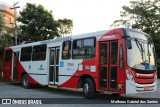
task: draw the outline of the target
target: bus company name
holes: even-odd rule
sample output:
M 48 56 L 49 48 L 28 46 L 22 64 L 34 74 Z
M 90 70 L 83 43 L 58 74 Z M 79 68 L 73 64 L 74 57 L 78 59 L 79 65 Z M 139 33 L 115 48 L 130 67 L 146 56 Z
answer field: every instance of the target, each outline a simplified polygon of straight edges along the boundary
M 53 39 L 42 41 L 41 40 L 41 44 L 46 44 L 54 42 L 59 42 L 69 40 L 71 40 L 71 36 L 66 37 Z

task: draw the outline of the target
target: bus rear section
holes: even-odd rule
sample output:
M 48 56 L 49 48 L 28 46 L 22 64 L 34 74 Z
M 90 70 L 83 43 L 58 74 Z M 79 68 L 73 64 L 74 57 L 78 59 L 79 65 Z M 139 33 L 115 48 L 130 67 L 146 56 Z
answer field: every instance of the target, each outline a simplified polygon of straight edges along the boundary
M 8 48 L 6 48 L 4 52 L 3 58 L 2 61 L 2 78 L 4 78 L 6 80 L 10 81 L 12 76 L 12 50 Z
M 9 48 L 5 48 L 3 57 L 2 62 L 2 78 L 7 81 L 21 81 L 19 77 L 19 74 L 18 69 L 20 65 L 19 56 L 19 52 L 14 52 L 13 49 Z

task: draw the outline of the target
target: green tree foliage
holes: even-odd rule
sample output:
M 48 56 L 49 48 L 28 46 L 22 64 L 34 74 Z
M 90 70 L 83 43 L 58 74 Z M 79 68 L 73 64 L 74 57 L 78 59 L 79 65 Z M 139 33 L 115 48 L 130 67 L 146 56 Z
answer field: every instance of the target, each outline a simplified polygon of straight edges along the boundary
M 53 38 L 59 36 L 57 26 L 58 28 L 58 24 L 59 25 L 57 21 L 55 21 L 52 15 L 52 12 L 45 9 L 44 8 L 42 5 L 38 5 L 29 3 L 28 2 L 26 6 L 20 13 L 20 17 L 17 18 L 17 19 L 20 23 L 20 32 L 19 37 L 23 40 L 29 40 L 36 41 L 48 39 Z
M 127 27 L 129 27 L 143 31 L 151 35 L 155 44 L 155 48 L 157 57 L 157 66 L 159 73 L 160 71 L 160 44 L 159 46 L 160 40 L 160 0 L 142 0 L 139 0 L 135 1 L 130 1 L 130 6 L 123 6 L 123 11 L 121 11 L 121 19 L 117 20 L 115 20 L 113 24 L 110 26 L 118 26 L 123 25 Z
M 159 34 L 160 34 L 160 0 L 156 0 L 152 1 L 149 0 L 145 1 L 141 0 L 139 1 L 130 1 L 131 6 L 123 6 L 123 11 L 121 11 L 121 15 L 122 19 L 114 21 L 113 25 L 111 26 L 116 26 L 123 25 L 128 27 L 132 27 L 133 28 L 142 30 L 147 33 L 153 36 L 155 36 Z
M 0 17 L 0 48 L 8 47 L 9 46 L 13 45 L 13 37 L 10 35 L 13 34 L 13 29 L 11 28 L 6 28 L 4 24 L 4 18 L 2 17 Z
M 60 19 L 58 20 L 59 26 L 58 28 L 60 36 L 63 37 L 67 35 L 68 34 L 72 34 L 73 24 L 72 20 L 68 19 L 64 18 L 66 19 Z

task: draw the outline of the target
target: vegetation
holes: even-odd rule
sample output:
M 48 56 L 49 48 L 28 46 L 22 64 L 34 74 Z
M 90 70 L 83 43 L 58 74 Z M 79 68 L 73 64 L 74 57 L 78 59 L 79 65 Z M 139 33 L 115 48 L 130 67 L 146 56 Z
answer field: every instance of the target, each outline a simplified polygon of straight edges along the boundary
M 73 24 L 72 20 L 68 19 L 64 18 L 66 19 L 59 19 L 58 21 L 59 25 L 58 30 L 59 30 L 59 34 L 63 37 L 64 37 L 68 34 L 72 34 Z
M 58 37 L 62 35 L 70 33 L 72 29 L 72 20 L 68 19 L 59 19 L 58 21 L 54 20 L 52 13 L 52 11 L 49 11 L 42 6 L 43 5 L 38 5 L 29 3 L 28 2 L 26 6 L 20 13 L 20 15 L 17 20 L 21 23 L 20 24 L 19 29 L 20 27 L 19 38 L 21 38 L 23 40 L 29 41 L 27 40 L 36 41 L 50 39 L 56 37 Z
M 160 0 L 152 0 L 154 1 L 148 0 L 140 0 L 136 1 L 130 1 L 130 6 L 123 6 L 123 11 L 121 11 L 121 19 L 117 20 L 115 20 L 113 24 L 110 26 L 117 26 L 122 25 L 136 29 L 143 31 L 151 35 L 155 44 L 156 58 L 158 74 L 159 79 L 160 77 L 160 44 L 159 46 L 160 40 Z

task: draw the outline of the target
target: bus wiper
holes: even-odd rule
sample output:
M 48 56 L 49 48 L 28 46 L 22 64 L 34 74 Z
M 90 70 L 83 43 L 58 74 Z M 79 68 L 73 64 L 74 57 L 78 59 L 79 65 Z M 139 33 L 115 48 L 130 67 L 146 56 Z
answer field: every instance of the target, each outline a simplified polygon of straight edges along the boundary
M 142 44 L 140 44 L 140 43 L 136 38 L 135 41 L 138 48 L 141 53 L 142 60 L 144 61 L 143 54 L 144 50 L 142 46 Z

